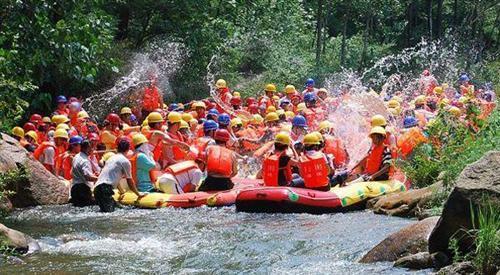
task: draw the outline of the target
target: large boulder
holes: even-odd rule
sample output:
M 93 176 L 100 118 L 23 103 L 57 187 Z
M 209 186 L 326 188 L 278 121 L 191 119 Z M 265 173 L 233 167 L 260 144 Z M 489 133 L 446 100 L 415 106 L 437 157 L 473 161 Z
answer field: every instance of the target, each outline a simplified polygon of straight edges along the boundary
M 27 179 L 18 181 L 6 189 L 16 192 L 10 197 L 13 207 L 24 207 L 40 205 L 59 204 L 67 203 L 69 198 L 69 190 L 66 182 L 61 180 L 45 169 L 43 165 L 32 157 L 25 149 L 21 147 L 17 141 L 10 136 L 0 133 L 0 174 L 14 169 L 23 168 L 26 172 Z
M 4 225 L 0 223 L 0 236 L 1 242 L 21 253 L 26 254 L 31 254 L 40 251 L 40 247 L 37 241 L 25 234 L 19 231 L 9 228 Z
M 409 255 L 427 251 L 428 241 L 428 237 L 440 217 L 431 217 L 407 226 L 403 228 L 399 231 L 390 235 L 366 254 L 360 261 L 362 263 L 370 263 L 384 261 L 395 261 L 400 258 Z
M 450 255 L 449 242 L 452 237 L 458 240 L 459 250 L 463 253 L 467 253 L 474 249 L 474 240 L 471 234 L 467 234 L 466 231 L 473 228 L 473 224 L 471 208 L 475 211 L 479 208 L 491 203 L 496 209 L 500 209 L 500 151 L 491 151 L 486 154 L 478 161 L 467 166 L 458 177 L 456 185 L 447 200 L 444 206 L 442 215 L 429 238 L 429 252 L 444 252 Z M 477 220 L 477 211 L 474 215 Z M 476 219 L 475 224 L 478 224 Z

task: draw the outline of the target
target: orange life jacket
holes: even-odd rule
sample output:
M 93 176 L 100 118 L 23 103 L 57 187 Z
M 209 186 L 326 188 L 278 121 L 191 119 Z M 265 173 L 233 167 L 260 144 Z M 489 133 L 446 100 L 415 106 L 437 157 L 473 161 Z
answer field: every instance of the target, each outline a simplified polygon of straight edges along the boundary
M 171 165 L 165 169 L 166 172 L 174 176 L 179 183 L 177 176 L 184 173 L 194 169 L 199 169 L 198 165 L 193 161 L 189 160 L 188 161 L 184 161 Z M 182 188 L 185 193 L 195 191 L 196 185 L 196 183 L 190 183 L 192 184 L 187 184 L 184 186 Z
M 411 128 L 399 138 L 398 143 L 398 147 L 400 151 L 402 156 L 405 158 L 409 156 L 413 151 L 415 147 L 422 143 L 427 142 L 427 139 L 422 132 L 418 127 L 415 127 Z
M 67 180 L 71 180 L 72 178 L 72 163 L 74 156 L 74 154 L 69 152 L 65 152 L 61 157 L 62 168 L 61 166 L 62 172 L 62 176 Z
M 285 176 L 288 183 L 292 180 L 292 171 L 289 165 L 285 167 L 280 168 L 279 163 L 280 157 L 287 153 L 285 151 L 279 154 L 272 154 L 266 157 L 263 162 L 263 179 L 266 186 L 279 186 L 278 180 L 279 174 L 279 170 L 284 169 L 285 171 Z
M 340 139 L 330 135 L 328 135 L 324 137 L 325 143 L 325 147 L 322 151 L 327 154 L 332 154 L 334 157 L 333 161 L 335 166 L 338 167 L 342 167 L 346 165 L 347 163 L 347 153 Z
M 160 104 L 160 95 L 158 90 L 156 86 L 151 86 L 153 87 L 146 87 L 144 90 L 143 105 L 143 109 L 150 112 L 156 109 L 161 107 Z
M 203 154 L 205 151 L 208 145 L 208 144 L 211 140 L 211 138 L 207 137 L 199 137 L 194 140 L 193 145 L 198 151 L 201 154 Z
M 179 146 L 175 145 L 173 146 L 172 147 L 172 151 L 174 159 L 174 160 L 179 161 L 186 160 L 187 158 L 187 152 L 181 149 Z M 172 133 L 168 132 L 168 135 L 173 139 L 178 141 L 185 142 L 184 137 L 179 132 L 175 133 Z
M 329 170 L 324 155 L 320 153 L 316 153 L 313 157 L 304 154 L 300 157 L 299 168 L 300 174 L 304 181 L 306 188 L 320 188 L 328 186 L 329 182 L 328 174 Z
M 372 147 L 368 156 L 366 160 L 366 164 L 365 171 L 368 175 L 371 175 L 379 171 L 382 165 L 383 155 L 383 153 L 386 147 L 385 144 L 383 144 L 376 146 L 372 146 Z
M 138 153 L 134 152 L 134 154 L 128 158 L 131 164 L 131 171 L 132 177 L 136 185 L 137 185 L 138 181 L 137 176 L 137 161 Z M 149 171 L 149 173 L 150 179 L 152 183 L 156 182 L 157 179 L 160 175 L 159 171 L 154 169 L 153 169 Z
M 158 130 L 150 130 L 148 131 L 143 133 L 148 140 L 151 145 L 153 145 L 153 149 L 152 151 L 153 155 L 153 159 L 158 162 L 160 159 L 162 155 L 162 147 L 163 143 L 162 140 L 160 140 L 155 144 L 151 142 L 151 138 L 154 132 Z
M 53 142 L 45 141 L 40 144 L 34 152 L 33 155 L 35 159 L 39 161 L 41 156 L 45 150 L 46 148 L 51 147 L 55 149 L 55 146 Z
M 206 168 L 208 174 L 216 174 L 225 177 L 231 177 L 233 170 L 234 152 L 228 149 L 217 145 L 212 146 L 208 146 L 207 151 L 207 164 Z

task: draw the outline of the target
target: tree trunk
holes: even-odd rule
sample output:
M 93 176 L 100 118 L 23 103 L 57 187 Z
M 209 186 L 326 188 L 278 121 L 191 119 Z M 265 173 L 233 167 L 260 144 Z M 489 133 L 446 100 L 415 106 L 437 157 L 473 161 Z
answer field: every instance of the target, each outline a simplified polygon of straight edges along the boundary
M 119 14 L 118 29 L 116 37 L 117 40 L 122 40 L 127 38 L 128 34 L 128 29 L 130 17 L 130 9 L 128 5 L 125 4 L 120 6 L 119 10 Z
M 316 17 L 316 66 L 318 69 L 321 62 L 321 43 L 323 24 L 323 0 L 318 0 L 317 14 Z
M 454 14 L 453 16 L 454 28 L 455 31 L 458 25 L 458 0 L 454 0 L 453 13 Z
M 366 60 L 366 55 L 368 42 L 370 25 L 371 19 L 371 14 L 369 14 L 366 19 L 366 23 L 365 30 L 363 36 L 363 45 L 362 52 L 359 64 L 358 70 L 360 73 L 365 64 Z
M 441 38 L 441 37 L 443 33 L 442 20 L 443 4 L 443 0 L 438 0 L 437 3 L 437 8 L 436 25 L 436 31 L 435 29 L 436 37 L 437 39 Z
M 348 19 L 347 15 L 344 15 L 344 23 L 342 35 L 342 39 L 340 55 L 340 65 L 343 66 L 344 66 L 345 62 L 346 46 L 347 25 L 347 21 Z
M 428 23 L 429 37 L 431 41 L 433 38 L 432 18 L 432 0 L 427 0 L 428 19 Z

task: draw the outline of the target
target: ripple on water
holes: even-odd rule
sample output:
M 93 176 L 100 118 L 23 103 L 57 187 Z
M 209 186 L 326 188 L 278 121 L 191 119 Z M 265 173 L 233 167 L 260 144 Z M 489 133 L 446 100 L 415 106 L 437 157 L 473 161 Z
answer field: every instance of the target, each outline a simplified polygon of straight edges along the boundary
M 0 273 L 16 271 L 106 273 L 138 273 L 151 272 L 188 274 L 197 273 L 278 273 L 287 274 L 310 273 L 377 273 L 400 274 L 406 270 L 392 268 L 390 263 L 367 264 L 361 265 L 356 262 L 365 253 L 388 235 L 411 222 L 404 219 L 375 215 L 369 212 L 357 212 L 327 215 L 291 214 L 261 214 L 239 213 L 230 207 L 224 208 L 172 209 L 145 210 L 126 208 L 107 214 L 97 212 L 97 208 L 76 209 L 69 206 L 51 206 L 34 208 L 14 213 L 7 222 L 38 239 L 44 252 L 26 259 L 27 264 L 22 266 L 0 266 Z

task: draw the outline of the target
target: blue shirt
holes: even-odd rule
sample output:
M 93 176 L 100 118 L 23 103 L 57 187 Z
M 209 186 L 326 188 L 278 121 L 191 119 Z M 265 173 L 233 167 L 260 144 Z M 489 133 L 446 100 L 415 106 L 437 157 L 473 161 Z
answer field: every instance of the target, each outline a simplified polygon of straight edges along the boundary
M 156 167 L 155 161 L 151 158 L 150 158 L 143 153 L 139 153 L 137 157 L 137 187 L 139 192 L 151 192 L 154 187 L 153 182 L 152 184 L 151 179 L 149 173 L 152 169 Z

